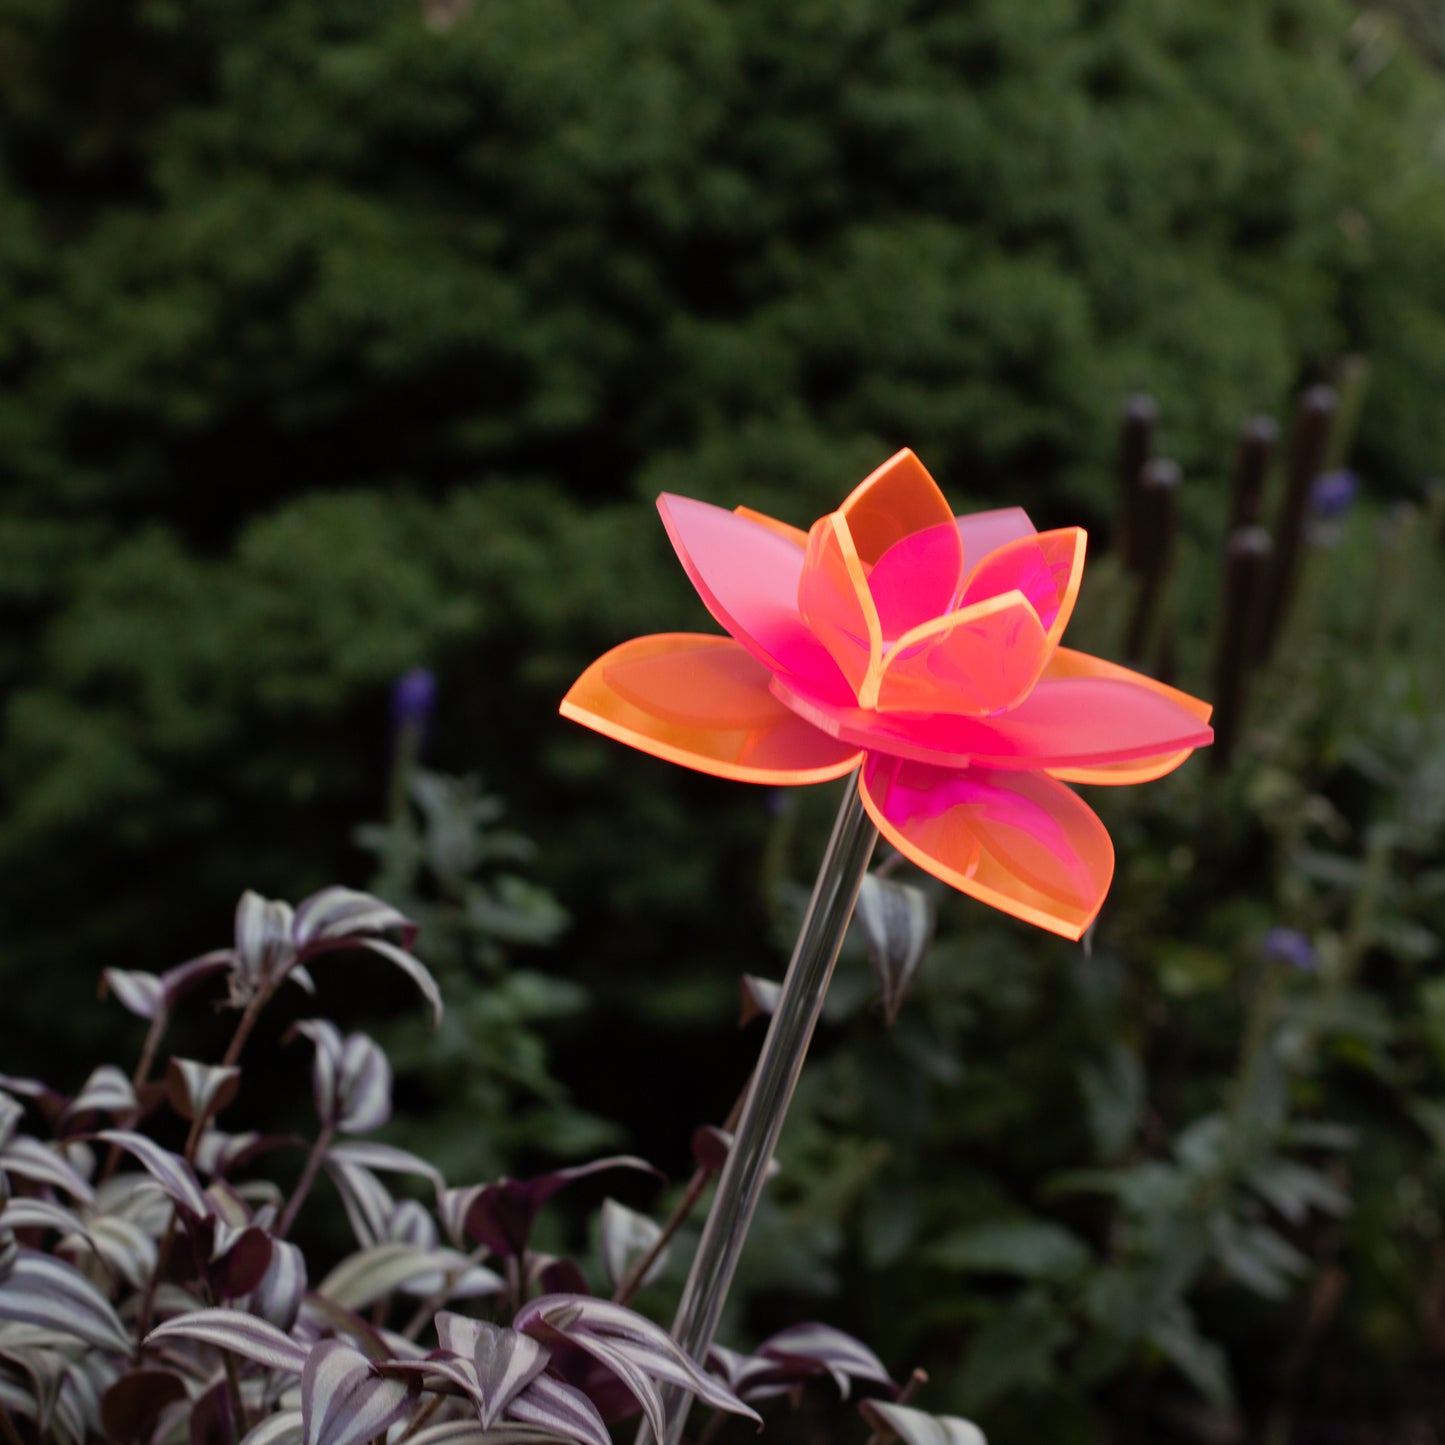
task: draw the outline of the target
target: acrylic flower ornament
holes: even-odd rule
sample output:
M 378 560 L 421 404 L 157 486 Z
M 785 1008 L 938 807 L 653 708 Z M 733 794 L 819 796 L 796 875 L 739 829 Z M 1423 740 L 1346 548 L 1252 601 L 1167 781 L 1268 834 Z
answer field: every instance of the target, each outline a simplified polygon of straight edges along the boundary
M 1113 850 L 1106 830 L 1067 782 L 1122 784 L 1157 779 L 1211 740 L 1208 704 L 1131 671 L 1059 645 L 1082 579 L 1086 535 L 1076 527 L 1038 534 L 1022 509 L 1012 508 L 955 518 L 923 464 L 905 449 L 863 481 L 841 507 L 804 532 L 741 507 L 735 512 L 668 494 L 658 500 L 663 522 L 692 583 L 728 637 L 675 632 L 636 639 L 613 649 L 587 669 L 561 703 L 562 714 L 650 754 L 719 777 L 770 784 L 804 784 L 841 777 L 859 767 L 862 802 L 883 836 L 908 858 L 951 885 L 1021 919 L 1072 938 L 1080 937 L 1098 911 L 1112 876 Z

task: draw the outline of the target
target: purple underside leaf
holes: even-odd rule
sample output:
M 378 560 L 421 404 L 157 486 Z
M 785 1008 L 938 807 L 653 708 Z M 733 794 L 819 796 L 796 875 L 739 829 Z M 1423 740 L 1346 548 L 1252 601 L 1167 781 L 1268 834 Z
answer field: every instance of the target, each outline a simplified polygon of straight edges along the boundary
M 306 1366 L 309 1350 L 270 1323 L 238 1310 L 213 1308 L 194 1311 L 171 1319 L 152 1330 L 146 1340 L 146 1344 L 163 1339 L 186 1339 L 198 1341 L 239 1355 L 265 1367 L 299 1375 Z
M 164 990 L 164 1001 L 168 1009 L 174 1009 L 175 1005 L 209 978 L 227 971 L 234 966 L 236 961 L 233 949 L 214 950 L 166 970 L 160 977 Z
M 74 1337 L 101 1350 L 130 1351 L 131 1338 L 112 1306 L 78 1270 L 63 1261 L 41 1252 L 19 1245 L 12 1265 L 0 1286 L 0 1319 L 40 1326 Z
M 146 1136 L 128 1130 L 104 1130 L 96 1133 L 93 1137 L 117 1146 L 132 1154 L 151 1175 L 174 1202 L 194 1219 L 204 1218 L 212 1211 L 190 1165 L 181 1157 L 164 1149 Z
M 312 1349 L 303 1374 L 301 1386 L 304 1445 L 356 1445 L 385 1435 L 388 1429 L 409 1411 L 419 1392 L 417 1383 L 377 1374 L 367 1357 L 343 1340 L 324 1340 Z
M 103 1394 L 100 1408 L 101 1420 L 108 1438 L 120 1441 L 140 1441 L 149 1439 L 161 1413 L 167 1406 L 187 1398 L 186 1386 L 181 1377 L 170 1370 L 143 1368 L 129 1371 L 121 1376 Z
M 89 1184 L 67 1159 L 56 1150 L 26 1135 L 16 1135 L 0 1152 L 0 1169 L 15 1176 L 62 1190 L 83 1203 L 94 1203 L 94 1193 Z
M 464 1191 L 450 1191 L 454 1197 L 447 1212 L 450 1223 L 460 1216 L 464 1230 L 472 1239 L 504 1257 L 518 1257 L 524 1252 L 538 1211 L 554 1194 L 576 1180 L 613 1168 L 634 1169 L 661 1177 L 655 1167 L 635 1156 L 613 1156 L 552 1172 L 526 1180 L 503 1179 Z

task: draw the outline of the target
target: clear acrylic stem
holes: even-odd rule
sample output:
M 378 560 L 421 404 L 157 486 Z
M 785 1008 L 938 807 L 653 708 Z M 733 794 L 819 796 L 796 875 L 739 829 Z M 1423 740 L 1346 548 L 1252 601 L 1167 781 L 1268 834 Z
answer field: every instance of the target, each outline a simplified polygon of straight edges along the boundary
M 710 1347 L 822 1004 L 878 835 L 862 805 L 855 774 L 849 781 L 806 915 L 674 1321 L 673 1335 L 682 1349 L 701 1363 Z M 691 1393 L 672 1385 L 663 1391 L 667 1428 L 664 1445 L 678 1445 L 692 1400 Z M 644 1421 L 636 1445 L 653 1445 L 653 1433 Z

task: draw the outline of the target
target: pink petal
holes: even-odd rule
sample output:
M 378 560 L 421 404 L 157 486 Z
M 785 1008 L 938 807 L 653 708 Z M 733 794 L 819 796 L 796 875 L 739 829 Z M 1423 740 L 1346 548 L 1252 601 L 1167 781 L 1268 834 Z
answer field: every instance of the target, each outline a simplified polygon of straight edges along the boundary
M 953 610 L 962 574 L 963 550 L 956 526 L 950 521 L 909 535 L 890 545 L 867 575 L 868 586 L 878 612 L 883 638 L 893 640 L 919 625 Z
M 1016 590 L 1028 599 L 1053 644 L 1062 634 L 1073 609 L 1081 582 L 1086 545 L 1086 533 L 1076 526 L 1016 539 L 995 549 L 973 567 L 962 589 L 960 607 Z
M 1213 710 L 1210 704 L 1139 673 L 1085 653 L 1062 647 L 1056 649 L 1044 673 L 1046 679 L 1069 677 L 1095 677 L 1127 682 L 1150 690 L 1187 710 L 1202 723 L 1207 723 Z M 1050 774 L 1066 782 L 1108 785 L 1120 785 L 1152 781 L 1173 771 L 1192 755 L 1192 747 L 1153 756 L 1090 766 L 1050 769 Z
M 819 782 L 845 775 L 858 765 L 859 751 L 816 729 L 780 703 L 768 690 L 772 674 L 731 639 L 693 634 L 661 634 L 625 642 L 592 664 L 573 686 L 559 708 L 564 716 L 656 757 L 712 775 L 742 781 L 783 785 Z
M 955 524 L 952 511 L 933 478 L 911 450 L 902 449 L 860 483 L 839 509 L 851 535 L 859 556 L 866 567 L 872 567 L 897 541 L 935 526 Z
M 821 518 L 810 531 L 797 594 L 798 610 L 812 637 L 825 648 L 851 688 L 849 703 L 881 668 L 883 644 L 880 623 L 848 527 L 838 512 Z
M 666 494 L 658 499 L 659 512 L 684 569 L 713 617 L 765 667 L 802 678 L 819 691 L 842 700 L 849 692 L 827 652 L 802 621 L 798 608 L 799 585 L 803 567 L 803 553 L 792 541 L 765 524 L 700 501 Z
M 955 522 L 963 544 L 965 567 L 973 569 L 994 550 L 1013 540 L 1033 535 L 1036 529 L 1022 508 L 1004 508 L 959 516 Z
M 807 533 L 803 530 L 746 506 L 739 505 L 733 509 L 735 515 L 748 519 L 768 528 L 792 542 L 801 550 L 807 546 Z
M 868 813 L 888 841 L 913 862 L 958 889 L 1027 922 L 1074 939 L 1081 937 L 1101 906 L 1113 873 L 1113 848 L 1105 828 L 1089 808 L 1064 785 L 1042 774 L 981 769 L 947 770 L 903 760 L 869 756 L 860 779 L 861 796 Z
M 875 706 L 885 712 L 985 716 L 1012 707 L 1027 695 L 1042 672 L 1052 649 L 1031 603 L 1017 591 L 982 600 L 917 628 L 902 637 L 886 657 L 881 670 Z M 866 705 L 872 699 L 860 695 L 859 702 Z
M 774 678 L 773 693 L 808 721 L 846 743 L 899 757 L 954 768 L 973 764 L 1008 769 L 1069 769 L 1158 756 L 1208 744 L 1213 734 L 1195 712 L 1153 688 L 1112 676 L 1043 678 L 1023 702 L 1008 712 L 985 718 L 876 712 L 835 702 L 788 679 Z

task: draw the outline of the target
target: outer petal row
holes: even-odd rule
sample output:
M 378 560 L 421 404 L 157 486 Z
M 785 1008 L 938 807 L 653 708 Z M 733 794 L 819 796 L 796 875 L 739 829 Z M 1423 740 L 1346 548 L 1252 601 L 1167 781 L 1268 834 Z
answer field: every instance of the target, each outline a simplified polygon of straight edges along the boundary
M 847 744 L 949 769 L 974 766 L 1066 772 L 1077 780 L 1104 781 L 1082 773 L 1107 764 L 1135 762 L 1156 768 L 1161 758 L 1208 744 L 1213 734 L 1199 714 L 1202 704 L 1184 705 L 1183 696 L 1128 671 L 1059 648 L 1055 655 L 1078 670 L 1071 675 L 1045 676 L 1019 706 L 997 716 L 979 717 L 872 712 L 853 706 L 839 705 L 784 678 L 774 677 L 772 691 L 805 719 Z
M 712 616 L 766 668 L 804 680 L 810 688 L 835 699 L 851 698 L 851 691 L 823 644 L 813 635 L 799 614 L 798 597 L 804 553 L 785 532 L 756 519 L 691 499 L 663 493 L 657 503 L 663 523 L 686 572 Z
M 769 692 L 770 671 L 729 638 L 694 634 L 661 634 L 631 640 L 608 652 L 589 667 L 568 692 L 560 707 L 562 714 L 605 735 L 667 761 L 731 780 L 780 785 L 815 783 L 843 776 L 859 765 L 861 751 L 818 730 L 783 705 Z
M 1044 774 L 981 769 L 950 770 L 872 754 L 865 763 L 859 786 L 864 806 L 882 834 L 906 857 L 952 886 L 1022 920 L 1073 939 L 1079 939 L 1097 914 L 1112 877 L 1115 854 L 1101 821 L 1069 788 Z

